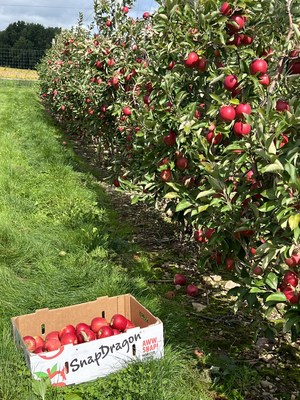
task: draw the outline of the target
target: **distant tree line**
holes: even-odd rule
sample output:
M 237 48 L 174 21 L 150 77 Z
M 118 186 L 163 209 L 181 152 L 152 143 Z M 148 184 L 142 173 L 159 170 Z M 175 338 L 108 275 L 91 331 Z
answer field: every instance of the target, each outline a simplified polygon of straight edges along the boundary
M 23 21 L 19 21 L 11 24 L 3 31 L 0 31 L 0 66 L 28 69 L 34 69 L 44 54 L 47 49 L 51 47 L 52 40 L 61 30 L 61 28 L 55 27 L 51 27 L 45 28 L 43 25 L 34 23 L 27 23 Z

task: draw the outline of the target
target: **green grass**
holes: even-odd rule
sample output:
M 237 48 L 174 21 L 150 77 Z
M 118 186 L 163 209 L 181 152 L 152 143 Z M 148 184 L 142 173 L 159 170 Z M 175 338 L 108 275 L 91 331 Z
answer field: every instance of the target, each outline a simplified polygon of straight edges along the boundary
M 71 149 L 61 146 L 62 134 L 44 113 L 33 88 L 3 87 L 0 94 L 0 325 L 2 336 L 0 340 L 0 399 L 5 400 L 59 399 L 64 400 L 92 399 L 203 400 L 213 398 L 213 394 L 209 392 L 209 379 L 205 379 L 197 368 L 197 361 L 192 358 L 193 348 L 198 342 L 198 336 L 187 335 L 189 319 L 178 303 L 165 300 L 161 293 L 147 284 L 147 271 L 150 267 L 146 255 L 140 264 L 129 257 L 135 249 L 129 244 L 130 227 L 124 225 L 120 226 L 105 192 L 88 172 L 82 172 Z M 28 313 L 44 307 L 55 308 L 92 300 L 103 295 L 110 296 L 130 292 L 154 313 L 164 320 L 166 332 L 166 354 L 162 360 L 135 364 L 122 371 L 91 383 L 60 389 L 32 380 L 21 354 L 17 351 L 12 338 L 10 320 L 12 316 Z M 132 267 L 126 269 L 121 259 L 131 262 Z

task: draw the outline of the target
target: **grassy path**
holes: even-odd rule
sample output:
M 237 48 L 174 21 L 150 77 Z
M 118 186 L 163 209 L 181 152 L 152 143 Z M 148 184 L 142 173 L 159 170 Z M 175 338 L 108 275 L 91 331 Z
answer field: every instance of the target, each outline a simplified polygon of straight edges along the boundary
M 185 360 L 183 350 L 171 340 L 167 340 L 165 358 L 159 361 L 133 365 L 123 371 L 92 383 L 62 389 L 43 386 L 32 380 L 22 357 L 15 348 L 11 334 L 10 317 L 32 312 L 36 309 L 45 307 L 54 308 L 91 300 L 103 295 L 116 295 L 130 292 L 155 314 L 164 317 L 171 311 L 147 284 L 143 274 L 131 274 L 115 263 L 116 243 L 123 233 L 128 231 L 128 227 L 119 225 L 106 194 L 89 174 L 79 171 L 72 152 L 59 144 L 60 132 L 44 113 L 33 88 L 6 88 L 0 91 L 0 314 L 0 331 L 2 336 L 0 342 L 0 399 L 5 400 L 49 399 L 74 400 L 86 399 L 151 400 L 206 400 L 214 397 L 207 392 L 207 385 L 201 381 L 190 360 Z M 186 334 L 180 332 L 185 320 L 177 322 L 175 309 L 172 317 L 166 318 L 167 330 L 179 332 L 179 342 Z M 118 259 L 130 251 L 129 244 L 125 244 L 118 251 Z M 143 261 L 143 268 L 148 269 L 147 261 Z

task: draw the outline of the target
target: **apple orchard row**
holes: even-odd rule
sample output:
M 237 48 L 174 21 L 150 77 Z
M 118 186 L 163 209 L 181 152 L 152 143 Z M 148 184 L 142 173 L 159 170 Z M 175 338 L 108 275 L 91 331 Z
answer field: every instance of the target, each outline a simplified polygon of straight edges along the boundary
M 39 67 L 42 102 L 68 134 L 83 145 L 88 142 L 96 146 L 100 164 L 116 187 L 132 191 L 133 202 L 144 201 L 153 204 L 158 200 L 164 202 L 169 215 L 183 224 L 191 239 L 199 243 L 199 268 L 226 269 L 240 285 L 234 292 L 242 304 L 246 303 L 251 307 L 262 306 L 267 310 L 282 302 L 287 313 L 285 317 L 296 336 L 299 332 L 299 266 L 300 180 L 298 151 L 300 142 L 299 74 L 300 70 L 298 18 L 291 5 L 283 2 L 274 11 L 267 0 L 240 2 L 195 2 L 194 6 L 179 0 L 172 5 L 167 1 L 152 16 L 148 13 L 136 21 L 128 16 L 128 6 L 118 7 L 116 15 L 111 15 L 99 5 L 95 19 L 100 34 L 89 33 L 80 26 L 72 32 L 62 32 Z

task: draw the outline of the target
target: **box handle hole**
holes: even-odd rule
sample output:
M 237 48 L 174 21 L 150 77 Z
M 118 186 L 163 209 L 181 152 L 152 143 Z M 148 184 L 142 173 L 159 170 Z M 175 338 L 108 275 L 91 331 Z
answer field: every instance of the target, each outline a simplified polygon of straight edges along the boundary
M 149 320 L 145 315 L 144 313 L 140 312 L 139 314 L 141 318 L 142 319 L 146 322 L 150 321 Z
M 41 334 L 44 334 L 45 332 L 45 324 L 41 324 Z

